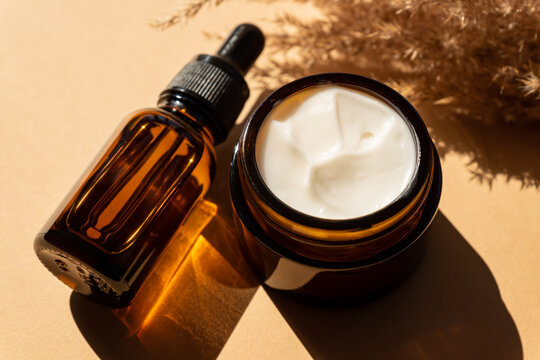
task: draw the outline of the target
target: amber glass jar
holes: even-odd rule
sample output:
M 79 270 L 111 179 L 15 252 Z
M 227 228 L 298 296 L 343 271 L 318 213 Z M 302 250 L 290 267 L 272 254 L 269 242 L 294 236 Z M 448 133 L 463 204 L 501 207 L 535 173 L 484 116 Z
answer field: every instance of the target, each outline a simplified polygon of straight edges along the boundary
M 335 298 L 370 297 L 392 287 L 407 276 L 421 257 L 426 241 L 423 235 L 436 213 L 441 193 L 442 177 L 439 157 L 423 121 L 412 105 L 397 92 L 385 85 L 369 78 L 351 74 L 329 73 L 306 77 L 287 84 L 270 95 L 251 116 L 240 138 L 234 153 L 230 173 L 230 182 L 232 201 L 244 234 L 243 240 L 246 255 L 263 282 L 269 287 L 315 298 Z M 409 126 L 416 143 L 417 165 L 412 178 L 405 190 L 390 204 L 377 211 L 362 217 L 343 220 L 334 220 L 314 217 L 293 209 L 278 199 L 266 186 L 259 172 L 256 161 L 255 145 L 259 128 L 273 108 L 282 100 L 307 88 L 326 84 L 334 84 L 354 89 L 379 99 L 398 112 Z

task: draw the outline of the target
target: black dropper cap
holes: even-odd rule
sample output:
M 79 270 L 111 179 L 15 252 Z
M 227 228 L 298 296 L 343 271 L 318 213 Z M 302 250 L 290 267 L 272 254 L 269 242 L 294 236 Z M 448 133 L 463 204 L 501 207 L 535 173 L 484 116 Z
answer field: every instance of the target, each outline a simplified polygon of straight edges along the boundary
M 235 122 L 249 96 L 249 89 L 243 77 L 250 68 L 262 51 L 264 46 L 264 36 L 259 28 L 251 24 L 242 24 L 237 26 L 215 55 L 208 55 L 202 54 L 197 56 L 181 70 L 162 93 L 160 97 L 175 95 L 201 108 L 209 115 L 208 122 L 203 124 L 210 128 L 214 136 L 216 144 L 224 141 Z

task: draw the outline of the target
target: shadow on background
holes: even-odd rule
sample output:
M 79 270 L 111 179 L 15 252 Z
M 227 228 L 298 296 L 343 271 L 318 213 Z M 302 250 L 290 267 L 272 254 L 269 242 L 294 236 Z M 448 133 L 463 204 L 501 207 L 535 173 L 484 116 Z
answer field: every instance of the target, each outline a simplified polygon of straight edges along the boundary
M 105 359 L 216 359 L 257 289 L 258 284 L 242 256 L 238 240 L 239 232 L 233 220 L 232 209 L 229 199 L 228 180 L 228 170 L 233 148 L 241 131 L 241 126 L 237 125 L 231 132 L 226 142 L 216 147 L 218 163 L 216 177 L 204 201 L 198 205 L 184 226 L 180 236 L 172 240 L 163 256 L 131 305 L 122 309 L 112 309 L 95 303 L 73 292 L 70 299 L 71 310 L 76 323 L 86 340 L 100 358 Z M 174 253 L 182 241 L 191 241 L 192 247 L 185 258 Z M 177 249 L 186 249 L 184 244 Z M 184 236 L 192 231 L 194 235 Z
M 496 359 L 515 360 L 524 359 L 520 337 L 515 324 L 501 297 L 494 278 L 486 264 L 445 217 L 439 212 L 427 234 L 430 244 L 424 258 L 412 276 L 396 290 L 370 303 L 346 307 L 321 307 L 297 302 L 274 290 L 266 289 L 270 297 L 300 340 L 314 359 L 477 359 Z
M 521 183 L 522 188 L 533 187 L 540 188 L 540 162 L 537 157 L 540 152 L 539 140 L 540 136 L 540 123 L 524 124 L 486 124 L 481 122 L 453 116 L 447 113 L 447 109 L 430 105 L 424 105 L 418 109 L 428 126 L 431 134 L 439 152 L 443 159 L 446 154 L 457 153 L 466 156 L 469 162 L 468 167 L 471 174 L 471 178 L 491 187 L 495 178 L 500 175 L 507 181 L 516 180 Z

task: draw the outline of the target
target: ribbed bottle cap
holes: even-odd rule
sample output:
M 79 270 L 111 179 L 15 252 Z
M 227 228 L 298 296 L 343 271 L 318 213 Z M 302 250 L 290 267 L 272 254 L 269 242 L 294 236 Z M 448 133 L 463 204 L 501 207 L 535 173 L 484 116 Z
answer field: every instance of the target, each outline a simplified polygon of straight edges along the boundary
M 249 90 L 243 76 L 248 71 L 263 49 L 264 45 L 264 36 L 259 28 L 249 23 L 237 26 L 215 55 L 198 55 L 180 71 L 168 86 L 165 92 L 172 91 L 186 97 L 202 106 L 213 118 L 207 125 L 212 129 L 216 144 L 224 141 L 228 133 L 233 126 L 245 103 L 249 96 Z

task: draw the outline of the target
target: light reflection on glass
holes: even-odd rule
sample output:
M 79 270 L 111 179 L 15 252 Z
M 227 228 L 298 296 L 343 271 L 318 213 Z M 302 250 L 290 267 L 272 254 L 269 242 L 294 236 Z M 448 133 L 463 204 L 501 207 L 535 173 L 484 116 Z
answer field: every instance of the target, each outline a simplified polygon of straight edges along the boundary
M 172 280 L 174 276 L 180 269 L 185 259 L 194 245 L 199 235 L 205 227 L 217 213 L 217 206 L 210 202 L 204 200 L 197 204 L 183 226 L 180 227 L 174 235 L 166 250 L 156 265 L 155 269 L 150 275 L 145 282 L 131 305 L 127 307 L 114 310 L 115 314 L 127 327 L 130 333 L 135 333 L 153 311 L 153 309 L 161 297 L 163 297 L 173 284 Z
M 186 222 L 177 233 L 152 273 L 144 284 L 133 302 L 129 307 L 113 310 L 114 316 L 127 327 L 127 336 L 135 339 L 145 352 L 157 358 L 171 358 L 181 354 L 183 358 L 215 358 L 230 335 L 255 292 L 257 283 L 242 256 L 238 241 L 239 232 L 234 226 L 225 206 L 221 208 L 209 201 L 203 200 L 196 206 Z

